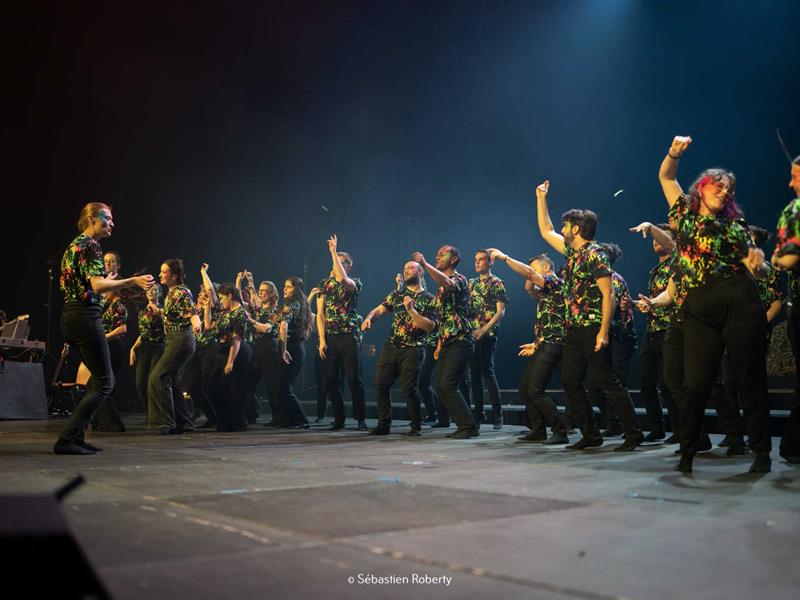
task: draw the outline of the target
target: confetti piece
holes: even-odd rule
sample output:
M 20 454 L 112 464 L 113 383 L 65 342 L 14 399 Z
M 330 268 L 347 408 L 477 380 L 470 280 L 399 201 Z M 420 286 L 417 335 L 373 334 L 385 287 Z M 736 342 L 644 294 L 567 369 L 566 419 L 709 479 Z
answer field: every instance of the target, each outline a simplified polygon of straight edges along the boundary
M 615 197 L 617 197 L 625 190 L 621 189 L 619 190 L 612 195 Z

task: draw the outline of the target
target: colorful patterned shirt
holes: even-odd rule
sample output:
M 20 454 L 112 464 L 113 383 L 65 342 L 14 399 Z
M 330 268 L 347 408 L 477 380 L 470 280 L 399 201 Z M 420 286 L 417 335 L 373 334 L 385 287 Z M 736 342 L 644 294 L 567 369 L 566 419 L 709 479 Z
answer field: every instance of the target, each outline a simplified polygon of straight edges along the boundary
M 201 344 L 205 345 L 219 342 L 219 338 L 216 323 L 219 318 L 220 309 L 215 305 L 210 312 L 211 326 L 207 328 L 205 325 L 204 310 L 199 312 L 201 323 L 202 331 L 197 337 L 197 344 Z
M 491 320 L 497 312 L 497 302 L 508 303 L 505 287 L 503 281 L 494 274 L 483 280 L 478 277 L 469 280 L 470 302 L 470 309 L 472 318 L 471 326 L 474 330 L 483 326 Z M 485 334 L 494 337 L 499 333 L 499 323 L 497 323 Z
M 588 242 L 576 251 L 565 244 L 564 253 L 567 260 L 564 271 L 564 292 L 567 309 L 566 324 L 568 328 L 583 327 L 602 324 L 602 294 L 597 284 L 597 279 L 612 276 L 612 271 L 608 258 L 596 242 Z
M 443 346 L 456 341 L 473 342 L 474 338 L 469 316 L 469 288 L 467 279 L 455 270 L 449 277 L 456 285 L 451 289 L 439 288 L 436 299 L 438 327 L 438 334 Z
M 231 343 L 234 339 L 238 339 L 242 341 L 249 341 L 250 335 L 250 326 L 247 313 L 243 306 L 241 305 L 233 309 L 221 312 L 215 324 L 220 345 L 226 345 Z
M 800 197 L 791 201 L 782 211 L 777 224 L 775 253 L 780 257 L 787 255 L 793 255 L 800 254 Z M 789 270 L 789 297 L 796 302 L 800 301 L 800 269 Z
M 635 342 L 637 337 L 634 318 L 634 305 L 626 282 L 620 274 L 614 271 L 612 275 L 612 288 L 614 292 L 616 305 L 609 333 L 609 338 L 614 339 Z
M 279 321 L 278 317 L 279 313 L 279 309 L 277 306 L 273 307 L 268 307 L 260 306 L 254 313 L 253 317 L 256 322 L 264 324 L 269 323 L 273 326 L 269 333 L 261 333 L 257 331 L 254 332 L 255 339 L 260 339 L 264 338 L 271 339 L 277 339 L 279 332 Z
M 652 298 L 657 296 L 665 290 L 668 286 L 669 280 L 672 274 L 672 264 L 675 255 L 673 254 L 665 260 L 659 263 L 651 269 L 648 280 L 648 297 Z M 677 304 L 675 302 L 663 307 L 655 307 L 648 313 L 647 324 L 647 333 L 652 333 L 666 330 L 669 326 L 673 314 L 677 309 Z
M 539 297 L 537 304 L 536 317 L 534 329 L 534 341 L 538 344 L 545 342 L 563 345 L 565 337 L 565 320 L 566 316 L 563 287 L 563 281 L 553 274 L 548 274 L 544 276 L 544 286 L 538 289 Z
M 670 209 L 669 216 L 676 221 L 676 242 L 678 250 L 678 258 L 683 272 L 684 282 L 688 290 L 705 285 L 711 277 L 718 275 L 724 276 L 734 272 L 742 272 L 746 269 L 740 260 L 747 257 L 751 239 L 750 232 L 745 224 L 717 215 L 700 215 L 689 210 L 687 195 L 680 196 Z
M 304 340 L 307 336 L 307 331 L 303 331 L 303 324 L 301 321 L 301 306 L 300 301 L 294 300 L 280 307 L 277 318 L 279 322 L 287 322 L 287 341 L 297 338 Z
M 104 305 L 102 317 L 103 327 L 106 334 L 127 323 L 128 313 L 127 308 L 122 300 L 118 295 L 107 301 L 104 300 Z
M 778 277 L 778 273 L 775 269 L 769 262 L 765 262 L 764 267 L 768 270 L 765 276 L 755 278 L 756 285 L 765 310 L 768 310 L 771 304 L 777 300 L 781 300 L 782 295 L 779 289 Z
M 143 342 L 163 343 L 165 339 L 164 337 L 163 320 L 160 313 L 153 312 L 149 305 L 144 310 L 140 311 L 138 317 L 138 328 L 139 334 Z
M 177 285 L 169 290 L 164 301 L 163 315 L 164 325 L 166 329 L 168 327 L 182 329 L 186 329 L 191 327 L 191 318 L 198 314 L 190 289 L 184 285 Z
M 102 305 L 101 296 L 93 291 L 90 283 L 91 277 L 98 276 L 105 277 L 106 273 L 103 260 L 103 251 L 98 242 L 89 236 L 81 233 L 71 243 L 65 252 L 62 259 L 59 280 L 60 288 L 66 301 L 79 301 L 87 304 Z
M 343 284 L 337 281 L 333 275 L 319 284 L 319 295 L 324 297 L 324 304 L 323 313 L 325 320 L 325 335 L 345 334 L 358 333 L 362 318 L 357 312 L 358 297 L 363 286 L 362 282 L 357 278 L 352 278 L 355 284 L 355 290 L 349 292 Z
M 403 299 L 407 296 L 413 299 L 417 313 L 435 322 L 436 318 L 436 298 L 424 289 L 416 292 L 406 289 L 398 291 L 394 291 L 387 295 L 382 303 L 383 307 L 392 313 L 392 323 L 388 343 L 396 347 L 410 347 L 429 346 L 436 343 L 430 334 L 415 326 L 403 303 Z

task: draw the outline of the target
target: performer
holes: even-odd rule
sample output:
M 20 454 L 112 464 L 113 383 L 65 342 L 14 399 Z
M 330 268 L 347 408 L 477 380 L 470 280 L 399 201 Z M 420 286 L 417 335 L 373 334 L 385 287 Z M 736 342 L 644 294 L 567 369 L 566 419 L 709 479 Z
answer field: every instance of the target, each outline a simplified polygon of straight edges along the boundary
M 286 420 L 286 426 L 291 429 L 309 429 L 308 421 L 301 405 L 294 391 L 293 385 L 302 367 L 305 357 L 304 343 L 311 326 L 310 313 L 301 278 L 293 276 L 285 281 L 283 290 L 284 302 L 279 313 L 279 352 L 280 360 L 275 385 L 275 397 L 280 405 Z
M 139 334 L 129 353 L 129 365 L 135 369 L 135 382 L 140 401 L 147 411 L 148 403 L 148 382 L 150 374 L 163 353 L 165 340 L 160 301 L 161 297 L 161 287 L 155 285 L 147 291 L 148 305 L 138 313 L 138 328 Z
M 545 253 L 530 259 L 527 265 L 510 257 L 498 249 L 489 248 L 491 259 L 506 263 L 511 269 L 522 276 L 534 286 L 532 290 L 537 300 L 537 307 L 534 331 L 534 341 L 520 346 L 519 356 L 529 357 L 519 385 L 519 394 L 525 403 L 530 421 L 530 432 L 518 439 L 523 442 L 541 442 L 548 445 L 569 444 L 565 419 L 560 415 L 551 397 L 545 395 L 546 386 L 562 359 L 565 334 L 565 308 L 563 292 L 563 283 L 554 272 L 554 263 Z M 545 424 L 551 425 L 552 433 L 548 439 Z
M 784 208 L 779 218 L 777 226 L 776 245 L 772 258 L 772 264 L 778 269 L 789 271 L 789 309 L 787 321 L 787 328 L 795 359 L 797 377 L 793 405 L 791 410 L 787 427 L 779 447 L 780 455 L 789 463 L 800 464 L 800 389 L 796 386 L 800 385 L 800 154 L 792 161 L 789 187 L 793 189 L 797 197 Z
M 85 205 L 81 211 L 77 224 L 79 233 L 66 250 L 62 259 L 59 284 L 65 300 L 61 323 L 62 333 L 66 342 L 77 349 L 81 359 L 92 374 L 86 394 L 75 407 L 53 448 L 56 454 L 86 455 L 101 450 L 85 440 L 85 430 L 98 408 L 111 394 L 114 384 L 109 348 L 102 324 L 101 293 L 137 286 L 145 290 L 153 286 L 153 276 L 145 275 L 123 279 L 111 279 L 106 276 L 103 261 L 103 253 L 98 241 L 112 235 L 114 226 L 111 208 L 103 203 L 93 202 Z
M 412 256 L 412 260 L 420 264 L 436 283 L 440 285 L 436 300 L 439 338 L 436 352 L 438 359 L 436 391 L 440 401 L 457 425 L 457 430 L 445 436 L 457 439 L 468 439 L 479 435 L 478 426 L 470 409 L 459 388 L 467 367 L 474 345 L 474 339 L 469 320 L 469 292 L 467 279 L 455 270 L 460 261 L 460 252 L 454 246 L 446 245 L 440 248 L 436 254 L 435 265 L 428 263 L 421 252 L 415 252 Z
M 254 331 L 253 358 L 250 369 L 250 380 L 247 388 L 254 391 L 259 381 L 265 383 L 266 395 L 271 414 L 271 421 L 264 426 L 281 426 L 285 420 L 282 415 L 278 400 L 273 394 L 279 359 L 278 326 L 278 305 L 279 297 L 277 288 L 272 281 L 262 281 L 259 286 L 258 293 L 258 303 L 249 322 Z
M 159 278 L 161 285 L 168 289 L 161 314 L 164 322 L 165 338 L 165 349 L 160 359 L 153 368 L 148 383 L 148 425 L 163 434 L 179 434 L 194 428 L 183 399 L 177 388 L 178 373 L 194 354 L 196 343 L 195 336 L 201 332 L 200 320 L 193 299 L 191 291 L 184 284 L 185 273 L 182 259 L 170 258 L 161 265 Z
M 393 313 L 390 337 L 383 347 L 377 363 L 375 387 L 378 412 L 377 427 L 370 431 L 370 435 L 385 435 L 390 432 L 391 420 L 390 387 L 399 377 L 411 425 L 408 436 L 419 436 L 421 431 L 420 399 L 418 392 L 418 381 L 428 340 L 435 324 L 435 298 L 423 288 L 421 282 L 424 272 L 418 263 L 410 261 L 404 265 L 403 274 L 405 286 L 403 290 L 396 290 L 387 295 L 383 302 L 368 313 L 361 326 L 362 331 L 370 330 L 373 321 L 389 312 Z
M 327 241 L 333 267 L 329 278 L 320 283 L 317 304 L 317 326 L 319 337 L 319 355 L 325 362 L 326 386 L 334 416 L 332 431 L 344 429 L 345 417 L 340 371 L 344 366 L 353 402 L 353 416 L 358 421 L 357 430 L 367 431 L 365 394 L 361 371 L 361 337 L 359 328 L 361 319 L 357 312 L 358 298 L 363 285 L 360 279 L 349 277 L 353 264 L 351 255 L 337 250 L 338 238 L 334 235 Z
M 476 342 L 470 362 L 471 388 L 475 419 L 478 426 L 485 421 L 484 406 L 484 378 L 488 387 L 489 397 L 492 407 L 494 429 L 502 429 L 503 419 L 499 386 L 495 374 L 494 359 L 499 333 L 499 325 L 505 314 L 505 308 L 508 302 L 503 281 L 491 272 L 492 261 L 487 250 L 481 249 L 475 253 L 475 270 L 479 277 L 469 279 L 470 307 L 472 319 L 471 324 Z
M 92 430 L 107 432 L 125 432 L 125 427 L 121 417 L 113 403 L 114 399 L 114 392 L 118 386 L 118 375 L 126 354 L 125 341 L 127 326 L 128 310 L 120 294 L 115 291 L 111 291 L 104 295 L 103 302 L 104 307 L 102 316 L 103 326 L 108 342 L 113 374 L 115 379 L 115 384 L 111 394 L 106 401 L 101 404 L 92 421 Z M 114 271 L 111 276 L 118 278 L 118 271 Z
M 643 438 L 628 391 L 623 387 L 613 371 L 609 346 L 609 334 L 615 302 L 612 284 L 612 270 L 606 255 L 594 241 L 598 217 L 590 210 L 571 209 L 562 216 L 564 223 L 561 235 L 555 231 L 547 207 L 548 180 L 537 186 L 537 208 L 539 229 L 544 239 L 567 258 L 565 273 L 564 290 L 567 307 L 565 343 L 563 357 L 562 382 L 566 395 L 581 429 L 582 439 L 566 448 L 583 449 L 599 446 L 603 443 L 583 381 L 588 366 L 593 380 L 620 418 L 625 432 L 625 440 L 615 451 L 632 451 L 642 442 Z
M 739 393 L 751 447 L 757 455 L 749 471 L 762 473 L 771 470 L 765 353 L 766 318 L 755 284 L 741 262 L 749 253 L 750 238 L 747 228 L 736 220 L 742 216 L 735 202 L 735 178 L 732 173 L 721 169 L 710 169 L 703 172 L 685 194 L 676 179 L 678 161 L 692 141 L 690 137 L 676 136 L 662 163 L 659 174 L 660 183 L 670 208 L 670 216 L 676 223 L 678 255 L 687 291 L 684 303 L 684 370 L 686 390 L 686 406 L 681 408 L 681 459 L 675 470 L 691 473 L 693 459 L 700 439 L 706 404 L 725 349 L 740 377 Z

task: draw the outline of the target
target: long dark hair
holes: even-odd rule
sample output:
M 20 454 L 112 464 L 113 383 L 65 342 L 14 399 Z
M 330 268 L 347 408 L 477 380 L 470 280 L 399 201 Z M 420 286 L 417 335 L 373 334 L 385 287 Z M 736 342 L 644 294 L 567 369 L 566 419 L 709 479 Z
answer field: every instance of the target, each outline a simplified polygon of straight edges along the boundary
M 692 184 L 687 195 L 689 210 L 693 213 L 697 213 L 699 209 L 702 195 L 701 192 L 702 188 L 711 183 L 719 182 L 723 177 L 727 177 L 730 182 L 730 188 L 727 196 L 725 205 L 719 214 L 723 217 L 730 219 L 740 219 L 744 217 L 744 213 L 737 204 L 735 200 L 735 196 L 736 178 L 734 173 L 721 168 L 711 168 L 702 172 Z
M 304 291 L 304 283 L 302 279 L 296 276 L 290 276 L 285 280 L 291 282 L 295 290 L 294 296 L 287 300 L 291 302 L 298 301 L 300 306 L 299 321 L 300 325 L 298 329 L 301 334 L 301 339 L 305 340 L 311 332 L 311 318 L 306 295 Z
M 178 284 L 183 284 L 185 277 L 184 264 L 181 258 L 170 258 L 163 261 L 169 268 L 171 273 L 176 276 Z

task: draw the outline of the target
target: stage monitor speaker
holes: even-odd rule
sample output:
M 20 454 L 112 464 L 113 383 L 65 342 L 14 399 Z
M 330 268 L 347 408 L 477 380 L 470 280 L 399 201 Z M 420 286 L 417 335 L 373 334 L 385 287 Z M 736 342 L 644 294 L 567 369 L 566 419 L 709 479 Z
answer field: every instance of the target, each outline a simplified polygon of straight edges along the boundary
M 47 403 L 42 363 L 17 362 L 0 359 L 0 419 L 47 419 Z
M 0 549 L 7 588 L 12 597 L 17 595 L 10 591 L 16 588 L 22 597 L 34 599 L 111 599 L 110 594 L 95 572 L 69 527 L 57 499 L 50 496 L 21 496 L 0 496 Z

